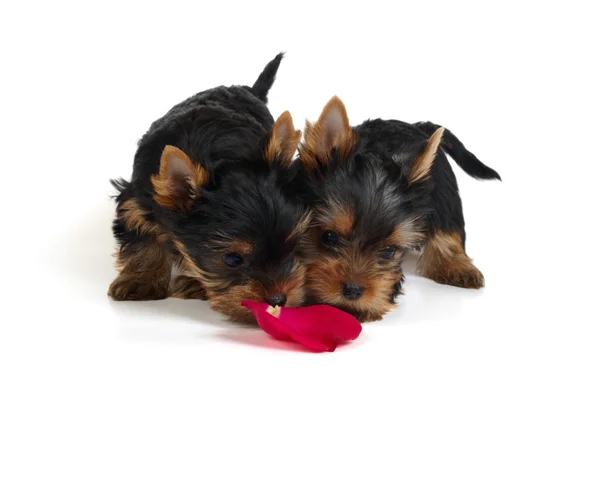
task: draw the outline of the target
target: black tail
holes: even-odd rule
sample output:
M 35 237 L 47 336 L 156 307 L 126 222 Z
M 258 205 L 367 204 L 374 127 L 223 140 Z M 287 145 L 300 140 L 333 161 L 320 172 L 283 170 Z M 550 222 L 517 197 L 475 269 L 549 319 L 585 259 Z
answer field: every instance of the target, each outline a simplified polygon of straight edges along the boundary
M 489 180 L 494 179 L 501 180 L 500 175 L 494 170 L 488 167 L 479 160 L 475 155 L 465 148 L 461 141 L 451 132 L 445 128 L 442 139 L 441 146 L 466 173 L 477 179 Z M 430 136 L 441 126 L 430 122 L 419 122 L 414 125 L 426 133 Z
M 265 103 L 267 102 L 267 95 L 275 80 L 280 63 L 284 56 L 283 51 L 267 64 L 252 87 L 252 92 Z

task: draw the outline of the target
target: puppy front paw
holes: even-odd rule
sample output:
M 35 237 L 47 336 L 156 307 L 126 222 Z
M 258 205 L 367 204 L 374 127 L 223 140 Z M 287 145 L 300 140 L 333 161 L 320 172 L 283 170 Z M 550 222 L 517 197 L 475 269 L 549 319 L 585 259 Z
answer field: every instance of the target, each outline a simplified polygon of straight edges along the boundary
M 368 322 L 378 321 L 383 319 L 383 315 L 378 313 L 375 313 L 369 312 L 367 313 L 361 313 L 355 314 L 356 319 L 361 323 Z
M 168 287 L 163 281 L 162 284 L 150 283 L 145 282 L 143 278 L 139 279 L 119 276 L 111 284 L 108 291 L 108 295 L 113 299 L 117 301 L 136 300 L 154 300 L 165 299 L 168 294 Z

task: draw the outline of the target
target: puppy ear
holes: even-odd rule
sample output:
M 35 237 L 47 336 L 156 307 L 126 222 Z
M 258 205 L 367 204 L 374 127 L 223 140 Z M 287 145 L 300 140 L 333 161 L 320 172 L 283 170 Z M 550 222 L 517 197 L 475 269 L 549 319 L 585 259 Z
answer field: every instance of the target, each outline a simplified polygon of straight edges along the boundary
M 277 120 L 272 128 L 270 137 L 264 152 L 266 160 L 270 164 L 280 163 L 287 167 L 291 163 L 301 138 L 302 132 L 299 130 L 295 130 L 292 117 L 289 111 L 285 111 Z
M 416 159 L 412 165 L 408 175 L 408 182 L 411 184 L 424 179 L 428 177 L 430 173 L 431 167 L 436 158 L 437 152 L 443 136 L 444 128 L 440 126 L 429 139 L 424 150 Z
M 338 97 L 334 96 L 325 106 L 317 122 L 313 124 L 307 121 L 305 128 L 305 140 L 299 151 L 300 157 L 305 167 L 310 170 L 318 168 L 319 164 L 327 164 L 335 149 L 338 159 L 344 159 L 349 156 L 355 145 L 355 139 L 344 104 Z
M 161 156 L 159 173 L 151 178 L 154 189 L 154 200 L 162 206 L 167 208 L 185 210 L 199 194 L 200 188 L 207 183 L 209 175 L 208 171 L 200 165 L 194 164 L 187 154 L 178 148 L 167 144 L 164 149 Z

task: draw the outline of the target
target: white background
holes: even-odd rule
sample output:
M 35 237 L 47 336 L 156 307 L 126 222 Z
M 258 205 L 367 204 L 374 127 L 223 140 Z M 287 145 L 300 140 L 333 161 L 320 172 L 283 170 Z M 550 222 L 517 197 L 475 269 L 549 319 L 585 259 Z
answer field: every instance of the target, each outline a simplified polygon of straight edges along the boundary
M 2 176 L 2 257 L 0 353 L 0 489 L 4 491 L 397 491 L 600 491 L 600 340 L 598 316 L 598 87 L 598 17 L 591 2 L 471 2 L 341 2 L 335 6 L 324 2 L 195 2 L 5 2 L 0 13 Z M 360 340 L 331 354 L 311 354 L 271 340 L 260 330 L 231 326 L 200 301 L 110 302 L 105 291 L 115 275 L 112 265 L 110 178 L 129 175 L 136 142 L 155 118 L 192 93 L 220 84 L 252 84 L 264 65 L 280 50 L 288 52 L 270 96 L 273 115 L 290 110 L 300 128 L 305 118 L 316 119 L 323 105 L 335 93 L 345 101 L 353 125 L 371 117 L 434 121 L 452 130 L 478 156 L 502 175 L 504 182 L 477 182 L 455 167 L 465 207 L 468 252 L 486 276 L 487 287 L 479 293 L 440 285 L 414 275 L 414 263 L 399 308 L 380 322 L 365 325 Z

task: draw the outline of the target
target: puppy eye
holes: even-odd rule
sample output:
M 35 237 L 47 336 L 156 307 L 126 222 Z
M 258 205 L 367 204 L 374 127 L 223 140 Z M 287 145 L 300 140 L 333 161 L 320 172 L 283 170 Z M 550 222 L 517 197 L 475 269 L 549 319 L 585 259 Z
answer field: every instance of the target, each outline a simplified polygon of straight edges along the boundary
M 386 259 L 392 259 L 395 255 L 397 248 L 394 246 L 389 246 L 384 249 L 383 256 Z
M 325 246 L 330 247 L 336 245 L 339 241 L 339 236 L 331 231 L 327 231 L 322 233 L 321 237 L 321 241 Z
M 233 268 L 238 267 L 244 263 L 244 259 L 240 254 L 236 253 L 227 253 L 229 254 L 225 254 L 222 258 L 223 262 L 228 266 Z

